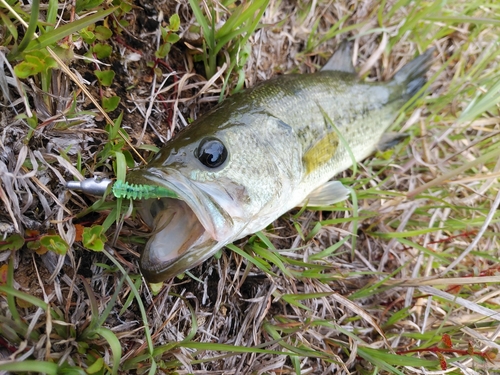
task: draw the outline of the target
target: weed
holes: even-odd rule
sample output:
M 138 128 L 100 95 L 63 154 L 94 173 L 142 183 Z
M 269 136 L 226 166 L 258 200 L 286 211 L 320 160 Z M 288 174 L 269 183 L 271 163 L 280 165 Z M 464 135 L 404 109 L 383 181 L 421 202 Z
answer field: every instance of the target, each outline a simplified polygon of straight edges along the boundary
M 233 2 L 229 2 L 227 7 L 219 7 L 216 1 L 214 1 L 209 13 L 204 15 L 202 9 L 201 2 L 196 0 L 190 0 L 191 7 L 198 23 L 203 37 L 203 53 L 202 58 L 204 63 L 206 74 L 209 79 L 215 75 L 217 67 L 221 65 L 218 61 L 218 58 L 224 49 L 228 54 L 225 62 L 229 65 L 226 75 L 224 86 L 228 84 L 231 73 L 235 70 L 238 76 L 238 81 L 233 91 L 237 92 L 243 87 L 244 79 L 244 66 L 249 56 L 249 50 L 248 41 L 251 36 L 259 26 L 259 23 L 265 10 L 269 3 L 269 0 L 260 0 L 249 2 L 243 2 L 236 7 Z M 220 18 L 225 18 L 225 21 L 221 27 L 217 27 Z
M 173 372 L 348 373 L 412 374 L 421 371 L 459 371 L 472 366 L 478 372 L 497 366 L 495 334 L 498 330 L 498 232 L 500 196 L 498 189 L 499 32 L 495 1 L 450 2 L 362 1 L 354 8 L 350 2 L 298 1 L 292 9 L 287 2 L 252 1 L 203 1 L 178 2 L 157 30 L 157 44 L 145 42 L 152 36 L 140 31 L 149 16 L 156 20 L 167 8 L 141 7 L 122 1 L 83 0 L 63 9 L 57 1 L 23 3 L 0 0 L 1 67 L 8 74 L 0 79 L 4 105 L 1 118 L 0 189 L 0 347 L 11 357 L 0 360 L 0 371 L 59 373 Z M 380 153 L 339 177 L 353 191 L 349 202 L 291 212 L 263 231 L 235 244 L 184 277 L 156 287 L 150 294 L 137 269 L 136 257 L 146 241 L 143 223 L 135 217 L 129 197 L 158 194 L 143 186 L 117 185 L 117 201 L 67 193 L 60 185 L 69 178 L 82 179 L 86 173 L 126 181 L 126 172 L 159 148 L 166 137 L 160 125 L 164 108 L 150 101 L 145 91 L 175 110 L 168 116 L 173 131 L 177 120 L 196 116 L 199 104 L 205 106 L 232 91 L 300 65 L 300 69 L 317 69 L 341 38 L 353 40 L 356 66 L 368 80 L 389 78 L 400 66 L 432 45 L 436 47 L 436 59 L 425 94 L 415 100 L 413 116 L 404 108 L 395 126 L 412 135 L 396 148 Z M 224 74 L 224 84 L 216 86 L 194 74 L 180 75 L 191 63 L 203 62 L 207 78 Z M 131 45 L 144 55 L 131 70 L 121 71 L 121 60 Z M 173 70 L 163 77 L 166 89 L 155 91 L 151 67 L 159 78 L 165 66 Z M 93 102 L 108 125 L 88 123 Z M 185 47 L 187 30 L 202 37 L 200 44 Z M 134 127 L 143 117 L 154 119 L 147 124 L 158 134 Z M 130 145 L 142 131 L 146 135 L 139 151 Z M 84 80 L 97 83 L 92 97 Z M 113 121 L 107 113 L 120 108 L 121 112 Z M 81 84 L 74 89 L 61 75 Z

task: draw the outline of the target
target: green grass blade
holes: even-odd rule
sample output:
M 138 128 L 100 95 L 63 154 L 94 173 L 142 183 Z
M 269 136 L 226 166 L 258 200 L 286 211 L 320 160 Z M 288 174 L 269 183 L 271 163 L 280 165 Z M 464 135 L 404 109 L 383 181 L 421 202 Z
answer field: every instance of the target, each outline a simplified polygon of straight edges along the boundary
M 122 286 L 125 279 L 126 275 L 122 275 L 122 276 L 118 282 L 115 286 L 115 290 L 113 294 L 109 300 L 108 299 L 107 305 L 105 309 L 100 315 L 100 316 L 97 321 L 97 325 L 98 327 L 102 326 L 110 314 L 112 309 L 115 308 L 115 304 L 121 291 Z
M 133 293 L 130 293 L 127 298 L 125 302 L 123 303 L 123 307 L 120 309 L 119 316 L 122 316 L 131 305 L 135 297 Z M 139 289 L 142 282 L 141 278 L 139 276 L 135 281 L 134 285 L 136 289 Z
M 105 232 L 116 222 L 117 222 L 120 217 L 120 213 L 122 204 L 124 200 L 123 198 L 117 198 L 116 202 L 113 204 L 115 205 L 107 216 L 102 225 L 103 229 L 104 233 Z
M 257 244 L 249 245 L 248 246 L 249 249 L 254 252 L 262 258 L 276 265 L 283 273 L 289 277 L 293 277 L 292 273 L 286 267 L 283 261 L 281 256 L 277 252 L 267 248 L 262 247 Z
M 211 48 L 215 45 L 214 40 L 209 38 L 210 35 L 213 35 L 211 28 L 208 24 L 208 23 L 201 9 L 201 5 L 200 1 L 193 0 L 189 0 L 189 3 L 197 21 L 200 25 L 203 31 L 203 34 L 210 48 Z
M 281 296 L 281 299 L 292 305 L 294 305 L 303 309 L 311 311 L 312 310 L 298 301 L 308 299 L 314 299 L 326 297 L 331 295 L 334 292 L 325 292 L 321 293 L 317 293 L 297 294 L 285 294 Z
M 441 260 L 442 264 L 449 264 L 450 260 L 446 255 L 447 254 L 442 254 L 438 252 L 433 251 L 415 242 L 407 240 L 406 238 L 397 238 L 398 242 L 399 242 L 405 246 L 412 248 L 418 249 L 419 250 L 425 254 L 429 255 Z
M 108 9 L 99 11 L 88 16 L 59 27 L 46 33 L 31 41 L 26 48 L 24 52 L 26 52 L 44 48 L 55 44 L 62 39 L 84 28 L 101 20 L 112 13 L 120 7 L 113 7 Z
M 431 187 L 436 186 L 470 169 L 475 166 L 480 164 L 485 163 L 491 160 L 496 160 L 500 155 L 500 148 L 496 148 L 491 151 L 461 166 L 454 169 L 415 189 L 411 192 L 407 194 L 407 198 L 412 198 L 420 194 Z
M 384 278 L 377 282 L 373 284 L 368 284 L 354 293 L 349 296 L 349 300 L 353 301 L 357 299 L 364 298 L 370 298 L 374 295 L 380 293 L 385 290 L 391 289 L 391 286 L 384 286 L 385 281 L 389 280 L 400 272 L 404 268 L 404 264 L 398 268 L 390 274 Z
M 104 248 L 103 252 L 115 265 L 120 271 L 124 275 L 126 275 L 126 281 L 135 297 L 143 320 L 144 329 L 147 343 L 148 347 L 148 351 L 151 356 L 154 351 L 154 347 L 151 335 L 151 332 L 149 328 L 146 310 L 142 301 L 141 296 L 139 292 L 135 286 L 132 280 L 121 264 Z
M 392 232 L 388 233 L 380 232 L 371 232 L 370 234 L 377 237 L 382 238 L 392 239 L 393 238 L 401 238 L 414 237 L 426 234 L 427 233 L 432 233 L 441 230 L 446 229 L 444 228 L 421 228 L 423 229 L 412 230 L 400 232 Z
M 347 189 L 350 191 L 351 195 L 352 203 L 353 207 L 352 218 L 352 228 L 351 251 L 351 259 L 355 259 L 355 253 L 357 242 L 357 238 L 359 218 L 359 214 L 358 199 L 357 194 L 355 190 L 349 187 Z M 353 174 L 356 175 L 355 171 L 355 167 L 354 169 Z M 353 164 L 354 166 L 357 164 Z
M 330 255 L 340 248 L 348 239 L 349 239 L 350 235 L 346 236 L 341 240 L 337 242 L 331 246 L 320 252 L 316 254 L 310 255 L 309 258 L 311 260 L 317 260 L 322 259 Z
M 198 328 L 198 323 L 195 310 L 193 308 L 188 299 L 183 296 L 173 293 L 169 294 L 180 299 L 184 301 L 184 302 L 188 308 L 191 316 L 191 329 L 183 340 L 182 342 L 188 342 L 192 340 L 195 336 L 197 332 Z
M 126 179 L 126 170 L 127 168 L 125 155 L 121 152 L 117 151 L 113 154 L 115 154 L 116 160 L 116 171 L 115 169 L 117 180 L 121 181 L 125 181 Z
M 95 330 L 95 332 L 105 339 L 108 343 L 110 347 L 113 354 L 113 364 L 111 369 L 113 375 L 117 375 L 122 355 L 122 350 L 120 342 L 116 335 L 109 329 L 104 327 L 100 327 Z
M 31 14 L 29 24 L 25 34 L 21 42 L 17 48 L 10 54 L 9 59 L 14 59 L 22 53 L 28 46 L 32 38 L 35 33 L 37 27 L 39 12 L 39 7 L 40 3 L 39 0 L 33 0 L 31 6 Z
M 13 296 L 25 301 L 46 311 L 48 310 L 48 304 L 41 300 L 27 293 L 17 290 L 12 287 L 6 286 L 1 286 L 0 284 L 0 292 Z
M 284 353 L 280 351 L 268 350 L 255 347 L 251 347 L 239 346 L 227 344 L 214 343 L 206 342 L 186 342 L 184 343 L 180 343 L 179 346 L 192 349 L 203 350 L 217 351 L 233 353 L 253 353 L 266 354 L 283 355 Z M 285 353 L 288 355 L 299 355 L 294 353 Z
M 7 298 L 7 302 L 13 319 L 17 322 L 20 322 L 20 315 L 17 309 L 16 302 L 14 296 L 14 294 L 5 292 Z M 6 287 L 12 290 L 17 290 L 13 288 L 14 282 L 14 254 L 11 254 L 9 261 L 8 267 L 7 280 Z
M 340 142 L 346 149 L 348 153 L 351 160 L 352 164 L 353 175 L 356 176 L 357 174 L 357 162 L 355 157 L 347 141 L 340 130 L 335 124 L 328 114 L 318 103 L 318 106 L 324 118 L 332 127 L 335 132 L 339 138 Z
M 265 234 L 261 231 L 260 231 L 256 233 L 256 236 L 270 249 L 276 251 L 276 249 L 275 247 L 269 239 L 269 238 L 265 236 Z
M 247 43 L 252 34 L 254 33 L 257 28 L 265 10 L 269 2 L 269 0 L 265 0 L 262 5 L 257 15 L 246 29 L 246 33 L 242 39 L 239 45 L 240 45 L 242 49 Z M 233 60 L 233 64 L 237 63 Z
M 221 38 L 225 35 L 229 34 L 233 30 L 239 28 L 246 23 L 251 20 L 255 20 L 259 21 L 261 17 L 255 16 L 256 11 L 262 12 L 262 10 L 265 10 L 270 0 L 258 0 L 247 3 L 242 3 L 234 13 L 230 16 L 228 20 L 216 33 L 216 37 L 217 39 Z M 245 4 L 250 4 L 249 7 Z M 248 8 L 244 9 L 245 5 Z
M 235 9 L 231 15 L 222 26 L 220 29 L 215 32 L 215 39 L 218 40 L 223 38 L 232 32 L 235 28 L 235 26 L 238 27 L 245 23 L 246 20 L 241 15 L 243 11 L 243 7 L 247 4 L 242 3 Z
M 475 119 L 479 116 L 498 104 L 500 101 L 500 79 L 498 79 L 494 85 L 490 88 L 486 94 L 480 96 L 471 102 L 462 113 L 456 122 L 464 122 L 471 121 Z
M 253 32 L 254 28 L 250 26 L 255 25 L 255 21 L 259 21 L 261 17 L 255 16 L 255 12 L 260 11 L 259 13 L 266 9 L 269 0 L 260 0 L 258 1 L 253 1 L 247 9 L 243 10 L 245 3 L 242 3 L 233 13 L 222 27 L 216 32 L 215 37 L 216 39 L 220 40 L 218 44 L 225 44 L 239 35 L 251 33 Z M 254 21 L 249 26 L 245 26 L 250 20 Z
M 25 372 L 33 372 L 51 375 L 58 375 L 58 364 L 49 362 L 32 360 L 24 360 L 19 362 L 13 362 L 0 364 L 0 371 Z
M 153 375 L 157 374 L 157 365 L 155 361 L 153 361 L 152 360 L 151 365 L 149 372 L 149 375 Z
M 261 259 L 253 257 L 251 255 L 235 246 L 234 244 L 227 244 L 226 247 L 243 257 L 253 264 L 258 268 L 267 273 L 273 276 L 277 275 L 271 271 L 271 267 L 270 264 Z
M 405 375 L 391 366 L 408 366 L 419 367 L 421 366 L 427 369 L 439 366 L 439 360 L 429 360 L 403 355 L 393 354 L 382 350 L 365 347 L 358 347 L 358 354 L 362 357 L 377 365 L 387 370 L 397 374 Z
M 427 16 L 423 18 L 429 21 L 436 22 L 440 22 L 452 24 L 469 23 L 479 25 L 495 25 L 500 26 L 500 20 L 491 18 L 476 17 L 464 16 Z
M 58 0 L 49 0 L 47 13 L 46 22 L 52 25 L 55 25 L 57 20 L 58 4 Z M 49 31 L 54 29 L 54 27 L 52 26 L 46 26 L 46 31 Z
M 300 347 L 295 346 L 288 343 L 283 340 L 287 337 L 281 337 L 278 329 L 273 325 L 267 322 L 263 324 L 263 328 L 270 334 L 273 339 L 278 340 L 279 344 L 284 348 L 288 349 L 291 352 L 286 354 L 290 355 L 292 353 L 298 356 L 308 357 L 315 358 L 323 358 L 327 357 L 327 354 L 323 352 L 317 351 L 311 348 L 309 348 L 304 345 L 300 345 Z

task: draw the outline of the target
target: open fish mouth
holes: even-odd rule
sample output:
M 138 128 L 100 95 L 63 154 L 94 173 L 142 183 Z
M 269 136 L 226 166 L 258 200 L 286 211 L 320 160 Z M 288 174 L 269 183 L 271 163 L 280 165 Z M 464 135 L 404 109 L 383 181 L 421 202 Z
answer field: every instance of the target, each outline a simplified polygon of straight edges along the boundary
M 151 236 L 145 247 L 140 259 L 140 269 L 148 282 L 160 282 L 173 277 L 201 263 L 212 255 L 226 243 L 221 241 L 227 237 L 226 229 L 231 227 L 232 221 L 228 214 L 207 194 L 201 191 L 182 175 L 174 170 L 163 171 L 153 167 L 146 170 L 131 171 L 126 180 L 133 183 L 158 185 L 174 191 L 179 198 L 170 198 L 150 199 L 141 201 L 139 212 L 144 221 L 153 229 Z

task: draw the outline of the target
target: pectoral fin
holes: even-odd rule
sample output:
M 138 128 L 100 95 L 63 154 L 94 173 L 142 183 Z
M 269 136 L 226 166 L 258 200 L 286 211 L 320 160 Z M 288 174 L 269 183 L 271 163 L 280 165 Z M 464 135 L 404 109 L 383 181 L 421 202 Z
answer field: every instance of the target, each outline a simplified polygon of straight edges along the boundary
M 338 181 L 330 181 L 315 190 L 302 202 L 301 206 L 307 205 L 308 206 L 327 206 L 342 201 L 346 199 L 350 193 L 348 189 L 344 187 L 342 183 Z
M 401 133 L 389 132 L 390 133 L 385 133 L 381 138 L 377 145 L 377 149 L 380 151 L 384 151 L 389 149 L 393 147 L 409 136 L 409 135 L 405 133 Z
M 356 73 L 355 69 L 352 62 L 352 51 L 351 53 L 352 45 L 348 41 L 343 41 L 338 47 L 332 56 L 328 61 L 323 67 L 320 71 L 338 71 L 350 73 Z

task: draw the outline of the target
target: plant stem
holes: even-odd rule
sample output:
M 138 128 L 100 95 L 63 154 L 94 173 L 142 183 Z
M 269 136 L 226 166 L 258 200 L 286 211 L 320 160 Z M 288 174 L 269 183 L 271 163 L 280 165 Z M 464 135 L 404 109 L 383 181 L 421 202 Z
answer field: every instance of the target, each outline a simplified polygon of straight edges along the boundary
M 13 49 L 13 51 L 9 55 L 7 59 L 12 60 L 19 56 L 26 48 L 32 39 L 32 38 L 35 33 L 38 21 L 39 10 L 40 0 L 33 0 L 31 8 L 31 15 L 29 24 L 25 34 L 21 42 L 18 47 Z

